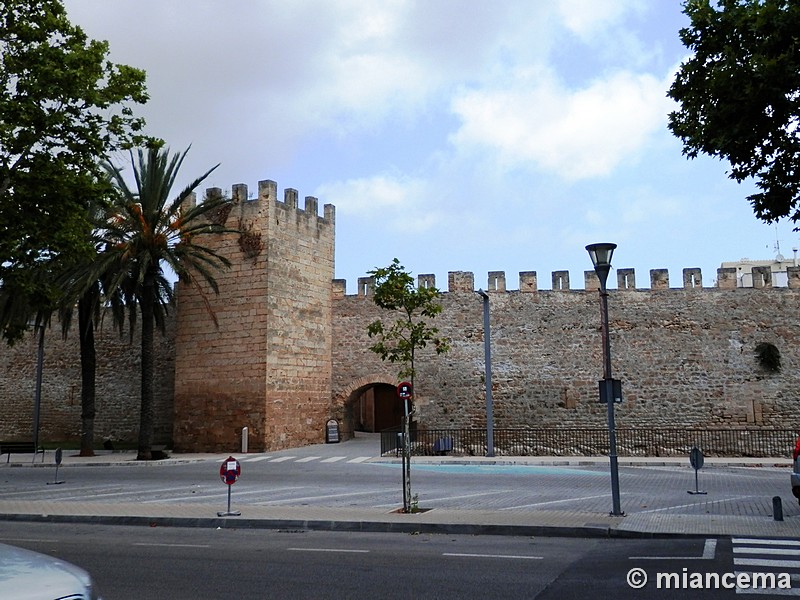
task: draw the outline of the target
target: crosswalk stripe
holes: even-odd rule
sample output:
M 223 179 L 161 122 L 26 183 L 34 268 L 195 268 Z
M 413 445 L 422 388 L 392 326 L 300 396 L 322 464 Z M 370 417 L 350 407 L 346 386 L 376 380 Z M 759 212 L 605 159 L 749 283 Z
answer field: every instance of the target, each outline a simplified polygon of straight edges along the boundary
M 243 462 L 253 463 L 254 462 L 258 462 L 262 461 L 267 460 L 271 457 L 269 456 L 258 456 L 256 457 L 248 458 L 243 460 Z
M 790 574 L 791 588 L 785 589 L 780 588 L 778 589 L 762 588 L 758 587 L 742 588 L 737 587 L 735 591 L 737 595 L 743 594 L 754 595 L 783 596 L 800 596 L 800 589 L 796 585 L 796 576 Z M 737 578 L 740 574 L 745 573 L 750 576 L 754 575 L 750 572 L 744 571 L 733 571 Z
M 335 457 L 330 457 L 321 461 L 323 463 L 331 463 L 340 461 L 346 458 L 345 456 L 333 456 Z
M 742 546 L 740 547 L 734 546 L 733 551 L 736 554 L 746 553 L 747 554 L 771 555 L 800 556 L 800 549 L 779 548 L 773 547 L 757 548 L 759 547 Z
M 732 538 L 733 544 L 746 544 L 751 545 L 755 544 L 759 545 L 776 546 L 800 546 L 800 541 L 794 540 L 767 539 L 753 538 Z
M 274 459 L 270 462 L 277 463 L 288 461 L 297 458 L 294 456 L 283 456 Z
M 346 461 L 349 463 L 361 463 L 366 461 L 370 459 L 372 457 L 368 456 L 362 456 Z
M 310 462 L 318 459 L 322 457 L 316 456 L 308 456 L 310 457 L 305 457 L 294 462 L 303 463 Z
M 800 568 L 800 561 L 794 560 L 756 559 L 758 558 L 734 558 L 734 565 L 768 567 L 793 568 Z

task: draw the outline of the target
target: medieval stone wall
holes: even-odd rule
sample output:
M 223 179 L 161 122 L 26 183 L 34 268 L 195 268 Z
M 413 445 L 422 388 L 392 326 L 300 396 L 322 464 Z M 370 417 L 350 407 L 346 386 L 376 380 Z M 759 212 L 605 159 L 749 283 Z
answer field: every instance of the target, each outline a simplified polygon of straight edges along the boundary
M 137 330 L 132 341 L 127 331 L 122 335 L 106 323 L 95 332 L 97 357 L 95 438 L 99 441 L 104 440 L 134 442 L 138 437 L 141 377 L 140 336 Z M 66 340 L 62 339 L 57 321 L 45 334 L 39 438 L 44 441 L 79 440 L 81 424 L 81 383 L 78 336 L 73 330 Z M 4 346 L 0 350 L 0 399 L 2 403 L 0 418 L 0 440 L 32 440 L 38 337 L 30 334 L 12 347 Z M 175 352 L 174 343 L 174 318 L 168 318 L 165 335 L 155 333 L 155 444 L 171 444 L 172 426 Z
M 624 401 L 617 412 L 617 426 L 744 426 L 799 427 L 800 366 L 800 292 L 797 273 L 790 274 L 790 288 L 732 288 L 723 269 L 718 274 L 721 288 L 701 288 L 701 274 L 696 268 L 684 271 L 684 289 L 670 289 L 666 270 L 651 271 L 651 289 L 636 289 L 633 270 L 618 270 L 620 289 L 610 290 L 609 304 L 613 376 L 622 380 Z M 520 273 L 520 291 L 507 291 L 503 272 L 492 272 L 487 287 L 490 291 L 494 414 L 496 427 L 605 425 L 606 406 L 598 403 L 598 380 L 602 378 L 602 356 L 597 278 L 592 271 L 585 273 L 586 290 L 570 290 L 567 272 L 554 272 L 554 290 L 537 291 L 535 272 Z M 432 321 L 451 342 L 452 350 L 442 357 L 423 350 L 418 359 L 417 392 L 418 419 L 422 427 L 485 427 L 483 320 L 481 297 L 474 292 L 473 273 L 451 272 L 446 293 L 442 294 L 443 313 Z M 367 380 L 397 380 L 395 365 L 382 365 L 368 349 L 367 324 L 377 318 L 392 318 L 372 305 L 368 280 L 359 281 L 359 295 L 345 297 L 343 281 L 335 282 L 333 399 L 337 407 Z M 755 346 L 763 341 L 774 345 L 781 352 L 782 370 L 769 372 L 755 359 Z M 419 278 L 430 285 L 432 275 Z
M 323 218 L 318 216 L 317 198 L 306 197 L 304 209 L 297 208 L 297 190 L 286 188 L 283 203 L 277 200 L 277 184 L 273 181 L 261 181 L 257 199 L 250 199 L 245 185 L 234 186 L 231 213 L 219 216 L 228 228 L 242 232 L 210 237 L 202 242 L 230 260 L 233 267 L 214 274 L 220 290 L 217 296 L 208 288 L 179 283 L 176 351 L 175 450 L 235 450 L 243 427 L 249 428 L 249 447 L 254 450 L 275 449 L 321 441 L 330 405 L 331 349 L 331 281 L 333 276 L 334 208 L 326 205 Z M 208 194 L 221 194 L 221 190 L 207 190 Z
M 231 208 L 211 217 L 235 230 L 203 241 L 231 261 L 231 268 L 215 273 L 220 295 L 202 285 L 177 284 L 178 309 L 170 314 L 166 337 L 156 336 L 156 443 L 171 444 L 176 451 L 236 451 L 243 426 L 250 430 L 250 450 L 270 450 L 324 441 L 325 421 L 332 416 L 341 419 L 345 436 L 353 427 L 353 405 L 362 392 L 380 384 L 397 385 L 397 365 L 382 362 L 370 350 L 366 326 L 377 318 L 392 318 L 372 303 L 372 279 L 360 278 L 355 296 L 346 296 L 344 282 L 334 279 L 334 207 L 327 204 L 319 217 L 317 199 L 308 196 L 300 209 L 296 190 L 286 189 L 280 202 L 275 181 L 262 181 L 253 200 L 244 185 L 233 186 Z M 623 381 L 623 402 L 617 413 L 618 426 L 755 426 L 793 428 L 800 426 L 797 403 L 800 393 L 800 268 L 788 268 L 788 288 L 773 288 L 769 267 L 753 269 L 753 288 L 737 288 L 736 269 L 719 269 L 716 287 L 704 288 L 700 269 L 684 269 L 681 288 L 671 287 L 667 270 L 652 269 L 649 289 L 637 287 L 633 269 L 616 269 L 617 287 L 609 292 L 613 376 Z M 509 291 L 503 271 L 489 272 L 485 288 L 491 297 L 494 416 L 496 427 L 605 425 L 605 406 L 596 402 L 602 369 L 598 281 L 593 271 L 584 272 L 584 289 L 571 289 L 569 271 L 553 271 L 551 290 L 539 290 L 536 271 L 520 272 L 518 289 Z M 451 341 L 452 351 L 438 357 L 429 348 L 418 353 L 417 418 L 420 427 L 485 427 L 482 301 L 470 272 L 450 272 L 442 299 L 444 311 L 434 322 Z M 139 419 L 140 343 L 105 327 L 98 333 L 97 438 L 136 441 Z M 64 342 L 57 330 L 47 332 L 40 431 L 42 440 L 78 439 L 80 424 L 80 380 L 78 342 L 74 333 Z M 32 431 L 36 341 L 28 338 L 14 347 L 0 349 L 1 439 L 29 439 Z M 780 351 L 782 370 L 773 373 L 755 358 L 755 347 L 763 342 Z M 436 285 L 434 275 L 419 275 L 419 285 Z M 377 394 L 364 396 L 368 402 L 381 402 Z

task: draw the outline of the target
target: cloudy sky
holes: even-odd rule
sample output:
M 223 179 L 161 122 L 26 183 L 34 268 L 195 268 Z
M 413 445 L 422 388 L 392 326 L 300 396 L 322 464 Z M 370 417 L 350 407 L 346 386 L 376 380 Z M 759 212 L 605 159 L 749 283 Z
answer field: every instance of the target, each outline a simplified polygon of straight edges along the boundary
M 435 273 L 438 287 L 446 289 L 448 271 L 474 271 L 476 287 L 485 287 L 487 271 L 506 271 L 508 289 L 518 289 L 518 271 L 538 271 L 539 289 L 550 289 L 551 271 L 568 269 L 573 288 L 583 288 L 584 271 L 592 268 L 584 245 L 602 240 L 618 243 L 613 266 L 636 269 L 638 287 L 649 287 L 649 269 L 668 268 L 672 287 L 682 286 L 682 268 L 701 267 L 706 287 L 714 284 L 721 261 L 775 258 L 777 242 L 786 257 L 800 241 L 790 224 L 766 225 L 756 220 L 746 199 L 753 186 L 729 181 L 724 163 L 705 157 L 690 161 L 681 154 L 681 143 L 667 131 L 667 113 L 676 107 L 665 94 L 686 52 L 677 33 L 687 22 L 678 0 L 251 0 L 237 2 L 160 0 L 65 0 L 70 18 L 93 38 L 109 40 L 112 61 L 145 69 L 151 100 L 138 112 L 147 118 L 149 132 L 177 150 L 192 146 L 183 170 L 187 180 L 220 163 L 207 185 L 227 189 L 240 182 L 257 191 L 258 180 L 275 179 L 280 193 L 288 186 L 337 207 L 336 277 L 348 280 L 348 293 L 355 293 L 357 278 L 397 257 L 413 274 Z

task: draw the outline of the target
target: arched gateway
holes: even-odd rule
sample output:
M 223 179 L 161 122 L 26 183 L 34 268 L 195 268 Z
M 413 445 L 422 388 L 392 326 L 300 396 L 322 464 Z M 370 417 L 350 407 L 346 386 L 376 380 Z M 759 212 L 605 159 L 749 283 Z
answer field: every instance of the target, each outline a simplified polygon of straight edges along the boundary
M 396 386 L 386 375 L 373 375 L 360 378 L 339 395 L 338 400 L 335 404 L 341 411 L 343 422 L 343 430 L 349 432 L 359 431 L 376 433 L 394 427 L 400 427 L 403 414 L 402 404 L 396 393 Z

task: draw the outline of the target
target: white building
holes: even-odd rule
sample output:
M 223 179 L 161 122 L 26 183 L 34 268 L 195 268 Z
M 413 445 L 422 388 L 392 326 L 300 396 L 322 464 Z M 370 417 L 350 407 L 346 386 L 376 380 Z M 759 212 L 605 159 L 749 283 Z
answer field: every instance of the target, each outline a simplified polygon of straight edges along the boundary
M 730 262 L 723 262 L 721 268 L 735 268 L 737 273 L 737 287 L 754 287 L 752 271 L 754 267 L 769 267 L 771 274 L 771 285 L 774 287 L 788 287 L 787 268 L 799 266 L 798 252 L 798 248 L 793 248 L 793 258 L 787 259 L 779 253 L 773 260 L 752 260 L 745 258 L 738 261 Z

